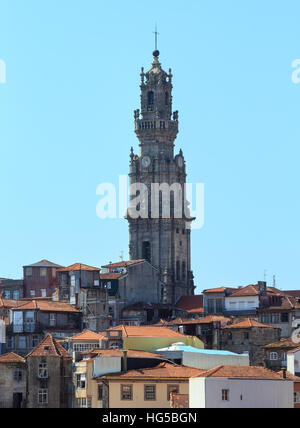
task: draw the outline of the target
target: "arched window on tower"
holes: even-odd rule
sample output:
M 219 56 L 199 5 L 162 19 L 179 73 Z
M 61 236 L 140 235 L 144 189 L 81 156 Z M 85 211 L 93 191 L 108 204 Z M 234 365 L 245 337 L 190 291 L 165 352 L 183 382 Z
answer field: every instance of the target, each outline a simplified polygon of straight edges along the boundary
M 169 93 L 167 92 L 165 92 L 165 105 L 169 105 Z
M 148 104 L 149 106 L 154 104 L 154 93 L 153 91 L 149 91 L 148 94 Z
M 185 281 L 186 279 L 186 263 L 184 262 L 182 262 L 182 280 Z
M 177 261 L 176 264 L 176 280 L 179 281 L 180 279 L 180 261 Z
M 142 258 L 148 261 L 149 262 L 151 262 L 151 245 L 149 241 L 144 241 L 142 245 Z

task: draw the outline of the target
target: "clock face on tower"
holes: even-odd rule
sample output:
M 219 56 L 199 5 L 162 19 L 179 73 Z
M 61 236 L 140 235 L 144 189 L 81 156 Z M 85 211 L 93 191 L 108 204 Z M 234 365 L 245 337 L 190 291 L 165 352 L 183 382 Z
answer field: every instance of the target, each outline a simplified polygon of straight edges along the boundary
M 142 166 L 146 168 L 149 167 L 149 166 L 151 163 L 150 157 L 148 156 L 144 156 L 142 159 Z

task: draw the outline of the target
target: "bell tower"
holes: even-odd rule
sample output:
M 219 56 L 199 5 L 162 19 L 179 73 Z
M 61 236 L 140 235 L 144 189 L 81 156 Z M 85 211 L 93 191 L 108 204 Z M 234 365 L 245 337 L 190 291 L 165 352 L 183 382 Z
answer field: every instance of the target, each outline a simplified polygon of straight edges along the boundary
M 131 259 L 146 259 L 159 270 L 161 280 L 165 285 L 161 295 L 161 303 L 175 304 L 180 296 L 194 294 L 193 274 L 191 270 L 191 252 L 190 248 L 191 230 L 190 226 L 193 219 L 187 213 L 188 204 L 185 198 L 186 167 L 182 150 L 174 156 L 174 145 L 178 132 L 178 111 L 173 111 L 172 82 L 172 72 L 170 68 L 168 74 L 163 70 L 159 61 L 160 52 L 156 49 L 153 53 L 153 60 L 151 68 L 146 72 L 141 68 L 141 97 L 140 109 L 134 111 L 135 132 L 139 141 L 139 155 L 135 154 L 132 147 L 130 155 L 130 184 L 144 183 L 148 190 L 147 217 L 133 218 L 128 208 L 127 217 L 130 237 L 129 250 Z M 153 184 L 160 186 L 168 185 L 170 190 L 168 199 L 160 187 L 158 194 L 159 201 L 158 215 L 153 217 L 154 209 L 152 197 L 153 193 Z M 174 211 L 175 186 L 182 188 L 182 213 L 179 217 Z M 163 213 L 167 201 L 170 205 L 170 215 L 166 217 Z

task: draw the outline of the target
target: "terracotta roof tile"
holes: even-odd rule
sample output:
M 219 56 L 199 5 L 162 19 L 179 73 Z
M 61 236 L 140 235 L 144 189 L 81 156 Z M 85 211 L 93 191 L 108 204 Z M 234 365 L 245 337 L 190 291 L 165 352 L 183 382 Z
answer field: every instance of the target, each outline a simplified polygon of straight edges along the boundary
M 101 334 L 89 330 L 85 330 L 71 337 L 71 341 L 77 341 L 81 342 L 82 341 L 98 341 L 105 338 L 106 337 Z
M 274 379 L 278 380 L 283 379 L 281 375 L 269 369 L 263 367 L 255 366 L 229 366 L 221 365 L 217 367 L 210 370 L 208 370 L 201 374 L 196 377 L 208 377 L 236 379 L 266 379 L 270 380 Z
M 7 354 L 0 355 L 0 363 L 25 363 L 26 361 L 24 358 L 15 353 L 11 352 L 9 353 L 5 353 Z
M 102 268 L 126 267 L 129 266 L 140 263 L 147 261 L 144 259 L 138 259 L 138 260 L 120 261 L 121 262 L 112 263 L 107 265 L 103 265 Z
M 39 262 L 30 265 L 26 265 L 23 267 L 41 267 L 58 268 L 62 268 L 63 266 L 53 263 L 47 260 L 44 259 Z
M 251 328 L 255 327 L 266 328 L 278 329 L 278 327 L 263 324 L 253 319 L 249 319 L 249 318 L 245 320 L 243 320 L 234 324 L 230 324 L 226 326 L 222 327 L 224 328 L 222 329 L 244 328 Z
M 16 308 L 24 304 L 24 302 L 19 300 L 4 299 L 0 297 L 0 308 Z
M 76 263 L 64 268 L 58 269 L 58 272 L 62 272 L 79 271 L 100 271 L 100 268 L 94 267 L 79 263 Z
M 286 339 L 281 339 L 280 341 L 268 344 L 263 347 L 267 349 L 272 348 L 295 348 L 299 347 L 299 344 L 297 344 L 291 339 L 293 338 L 290 338 Z
M 50 334 L 48 333 L 42 341 L 28 354 L 26 358 L 31 357 L 55 357 L 72 358 L 68 353 L 64 347 Z
M 120 349 L 91 349 L 93 350 L 88 350 L 81 353 L 84 355 L 89 355 L 92 357 L 102 356 L 105 357 L 123 357 L 124 355 L 124 350 Z M 126 350 L 128 359 L 129 358 L 151 358 L 164 359 L 166 358 L 162 355 L 155 353 L 146 351 L 134 350 Z
M 120 330 L 122 331 L 122 337 L 176 337 L 174 338 L 183 337 L 187 337 L 180 333 L 174 331 L 166 327 L 154 326 L 129 326 L 121 325 L 116 327 L 110 328 L 109 331 Z
M 183 310 L 189 313 L 201 313 L 204 311 L 203 304 L 203 295 L 195 295 L 191 296 L 182 296 L 178 301 L 175 308 Z
M 229 287 L 219 287 L 217 288 L 213 288 L 204 290 L 203 293 L 207 294 L 214 293 L 212 294 L 217 293 L 221 293 L 226 291 L 227 290 L 237 290 L 237 288 Z
M 33 299 L 33 300 L 26 302 L 23 301 L 21 305 L 17 306 L 18 310 L 22 310 L 35 309 L 42 311 L 61 312 L 80 312 L 80 311 L 76 309 L 71 305 L 67 303 L 63 302 L 52 301 L 44 300 L 39 300 Z
M 174 378 L 179 379 L 190 379 L 188 378 L 199 376 L 200 374 L 205 372 L 205 370 L 172 364 L 170 363 L 164 362 L 159 364 L 155 367 L 138 369 L 120 373 L 114 373 L 101 377 L 106 379 L 109 378 L 113 379 L 117 377 L 117 378 L 128 379 L 137 378 L 170 379 Z
M 177 318 L 173 320 L 169 321 L 166 321 L 162 320 L 156 325 L 167 325 L 165 326 L 172 325 L 180 325 L 201 324 L 207 324 L 215 322 L 220 322 L 222 326 L 228 324 L 231 320 L 232 319 L 222 316 L 214 315 L 210 315 L 205 317 L 196 319 L 189 319 Z
M 236 297 L 253 296 L 257 296 L 260 294 L 259 291 L 259 287 L 256 283 L 256 285 L 249 284 L 251 285 L 245 286 L 247 287 L 242 287 L 231 293 L 230 297 Z M 273 287 L 267 287 L 266 290 L 267 294 L 280 294 L 283 293 L 279 290 Z
M 118 279 L 124 274 L 122 273 L 101 273 L 100 275 L 100 279 L 103 280 L 111 280 Z

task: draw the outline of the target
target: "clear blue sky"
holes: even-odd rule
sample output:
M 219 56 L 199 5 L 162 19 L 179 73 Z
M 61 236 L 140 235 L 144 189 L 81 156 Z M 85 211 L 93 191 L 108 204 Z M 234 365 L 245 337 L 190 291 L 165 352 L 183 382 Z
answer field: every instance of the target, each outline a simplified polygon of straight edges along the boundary
M 139 107 L 140 66 L 150 67 L 154 42 L 153 28 L 158 22 L 160 59 L 165 69 L 172 67 L 174 76 L 174 108 L 179 110 L 180 128 L 176 149 L 182 148 L 187 162 L 188 181 L 205 183 L 205 226 L 192 234 L 192 262 L 198 293 L 206 288 L 224 285 L 239 286 L 263 280 L 265 268 L 270 284 L 275 273 L 278 287 L 285 289 L 300 288 L 299 262 L 300 236 L 299 167 L 300 85 L 292 84 L 292 60 L 300 58 L 299 1 L 259 0 L 172 1 L 34 0 L 1 0 L 0 17 L 0 57 L 7 65 L 7 83 L 0 85 L 0 277 L 22 277 L 22 266 L 44 258 L 63 265 L 79 262 L 97 266 L 118 260 L 122 250 L 128 256 L 128 229 L 126 220 L 100 220 L 96 215 L 96 186 L 103 181 L 117 183 L 117 176 L 128 173 L 130 146 L 138 150 L 138 142 L 133 131 L 133 110 Z

